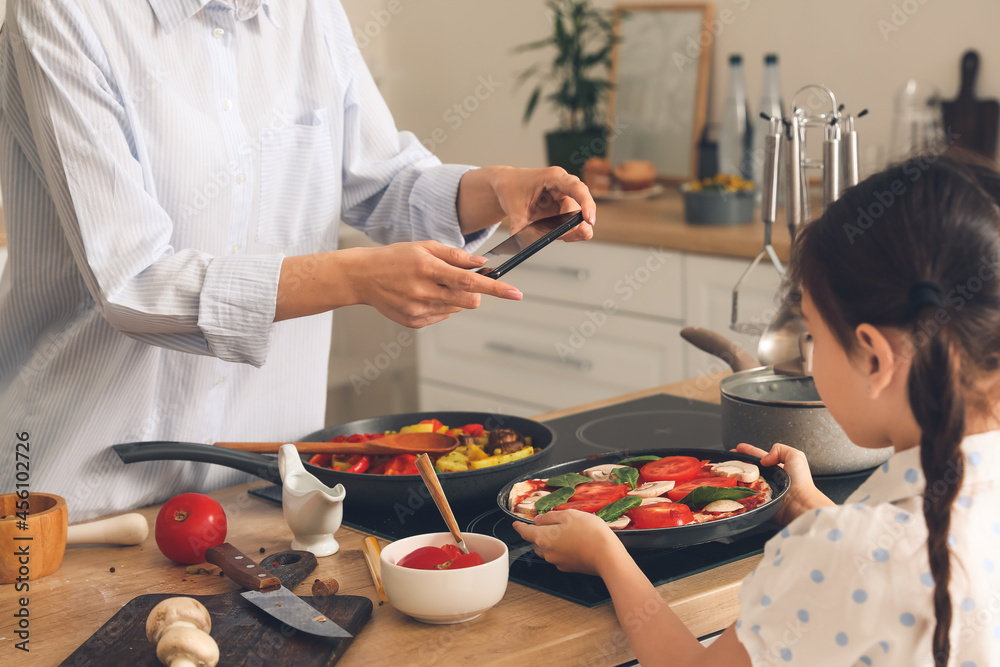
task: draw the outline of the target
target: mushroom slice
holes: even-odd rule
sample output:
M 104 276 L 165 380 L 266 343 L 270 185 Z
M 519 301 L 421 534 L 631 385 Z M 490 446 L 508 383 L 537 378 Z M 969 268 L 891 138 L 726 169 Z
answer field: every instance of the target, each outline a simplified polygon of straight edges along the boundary
M 736 460 L 731 460 L 712 465 L 711 468 L 713 476 L 736 478 L 738 482 L 749 484 L 754 482 L 759 478 L 760 474 L 758 467 L 752 463 Z
M 523 513 L 536 513 L 535 504 L 540 498 L 549 495 L 549 491 L 539 490 L 534 492 L 517 504 L 515 511 Z
M 629 467 L 616 464 L 604 464 L 584 470 L 582 474 L 590 478 L 595 481 L 609 481 L 611 473 L 614 469 Z
M 631 522 L 630 517 L 623 515 L 614 521 L 608 523 L 609 527 L 616 530 L 626 528 Z
M 514 509 L 517 499 L 532 491 L 537 486 L 532 482 L 545 481 L 547 480 L 530 480 L 528 481 L 518 482 L 512 486 L 508 496 L 508 507 Z
M 744 506 L 740 503 L 734 500 L 728 499 L 720 499 L 707 504 L 702 510 L 703 512 L 714 513 L 722 513 L 738 511 L 744 509 Z
M 642 498 L 640 506 L 642 506 L 665 503 L 669 503 L 673 502 L 669 498 L 661 497 L 653 497 L 651 498 Z
M 627 494 L 644 498 L 653 498 L 661 496 L 671 490 L 675 485 L 675 481 L 651 481 L 643 484 L 633 490 L 627 492 Z

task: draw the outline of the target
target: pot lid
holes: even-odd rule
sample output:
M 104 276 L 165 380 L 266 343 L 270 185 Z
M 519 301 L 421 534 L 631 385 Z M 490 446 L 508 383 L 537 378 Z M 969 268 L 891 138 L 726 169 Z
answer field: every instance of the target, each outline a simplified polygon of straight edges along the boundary
M 720 385 L 722 395 L 734 400 L 770 406 L 779 406 L 821 408 L 825 407 L 817 391 L 812 376 L 800 376 L 775 373 L 771 366 L 755 369 L 737 372 L 723 379 Z

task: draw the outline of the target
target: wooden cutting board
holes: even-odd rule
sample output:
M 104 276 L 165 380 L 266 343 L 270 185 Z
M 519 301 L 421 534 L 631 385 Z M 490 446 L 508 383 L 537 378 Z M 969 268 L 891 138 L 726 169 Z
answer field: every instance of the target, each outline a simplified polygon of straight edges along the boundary
M 293 630 L 260 610 L 242 597 L 240 591 L 211 595 L 159 594 L 141 595 L 131 600 L 64 661 L 62 665 L 92 665 L 132 667 L 152 667 L 160 665 L 153 645 L 147 641 L 145 630 L 146 617 L 156 604 L 169 597 L 185 596 L 197 599 L 209 610 L 212 622 L 211 634 L 220 648 L 219 666 L 241 665 L 254 666 L 266 665 L 325 666 L 335 664 L 351 644 L 352 638 L 334 639 L 316 637 Z M 299 596 L 356 637 L 370 616 L 373 606 L 371 600 L 362 596 L 336 595 L 323 597 Z M 278 577 L 290 591 L 309 575 L 316 566 L 315 556 L 306 552 L 293 551 L 267 555 L 259 563 Z M 308 555 L 292 565 L 280 564 L 284 554 Z
M 979 54 L 974 50 L 969 50 L 963 56 L 961 63 L 961 80 L 959 93 L 957 98 L 942 104 L 943 123 L 946 136 L 954 146 L 971 150 L 992 159 L 996 157 L 998 130 L 1000 126 L 1000 103 L 996 100 L 978 100 L 975 96 L 975 84 L 979 66 Z

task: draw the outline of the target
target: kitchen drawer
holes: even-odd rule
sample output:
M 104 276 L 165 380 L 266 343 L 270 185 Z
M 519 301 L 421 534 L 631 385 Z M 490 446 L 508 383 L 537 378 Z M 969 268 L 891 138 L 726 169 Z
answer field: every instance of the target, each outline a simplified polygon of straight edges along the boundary
M 465 387 L 451 386 L 431 381 L 422 381 L 419 386 L 419 397 L 420 411 L 471 411 L 520 416 L 529 418 L 553 410 L 555 406 L 544 406 L 531 404 L 512 398 L 486 394 L 470 390 Z
M 506 275 L 504 280 L 518 287 L 526 296 L 564 301 L 584 305 L 603 305 L 622 311 L 681 321 L 684 313 L 682 278 L 684 258 L 681 253 L 654 248 L 641 248 L 589 241 L 570 243 L 556 241 Z
M 511 302 L 485 298 L 479 310 L 463 312 L 418 332 L 418 365 L 421 381 L 431 380 L 499 396 L 508 396 L 532 405 L 563 408 L 683 379 L 683 365 L 679 325 L 635 317 L 621 311 L 608 313 L 598 308 L 577 308 L 537 301 Z

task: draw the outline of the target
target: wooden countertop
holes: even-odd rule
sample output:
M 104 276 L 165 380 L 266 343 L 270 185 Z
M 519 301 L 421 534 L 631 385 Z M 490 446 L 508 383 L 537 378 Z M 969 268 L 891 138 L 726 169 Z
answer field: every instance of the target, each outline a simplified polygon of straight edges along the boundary
M 341 665 L 420 664 L 423 655 L 436 664 L 553 665 L 582 664 L 618 665 L 633 659 L 610 604 L 589 608 L 511 582 L 502 602 L 479 618 L 463 624 L 436 626 L 413 621 L 387 603 L 380 606 L 360 551 L 364 533 L 344 527 L 336 533 L 342 549 L 336 555 L 319 559 L 318 569 L 294 592 L 307 596 L 312 578 L 337 577 L 342 594 L 368 596 L 375 604 L 372 616 L 340 661 Z M 29 584 L 30 610 L 30 655 L 17 651 L 11 613 L 0 620 L 0 664 L 56 665 L 72 653 L 133 597 L 148 593 L 187 595 L 223 593 L 238 589 L 227 577 L 188 574 L 183 566 L 171 564 L 157 550 L 152 532 L 141 545 L 127 547 L 69 546 L 59 571 Z M 752 557 L 659 587 L 663 596 L 697 637 L 725 628 L 738 614 L 738 583 L 753 569 L 760 557 Z M 268 554 L 289 549 L 291 534 L 277 505 L 247 494 L 248 490 L 267 483 L 255 482 L 210 493 L 226 508 L 229 519 L 228 541 L 254 556 L 262 546 Z M 666 393 L 717 403 L 719 375 L 687 381 L 540 416 L 542 420 L 657 393 Z M 158 506 L 137 510 L 153 524 Z M 6 600 L 14 600 L 13 590 L 0 587 Z
M 737 225 L 713 225 L 691 224 L 684 221 L 683 198 L 676 189 L 669 187 L 663 195 L 645 200 L 598 201 L 597 222 L 593 239 L 605 242 L 644 246 L 651 246 L 696 253 L 744 258 L 753 258 L 762 250 L 764 242 L 764 225 L 760 218 L 758 209 L 753 222 Z M 783 212 L 779 212 L 778 218 L 773 226 L 772 243 L 779 257 L 784 261 L 789 259 L 790 239 Z

